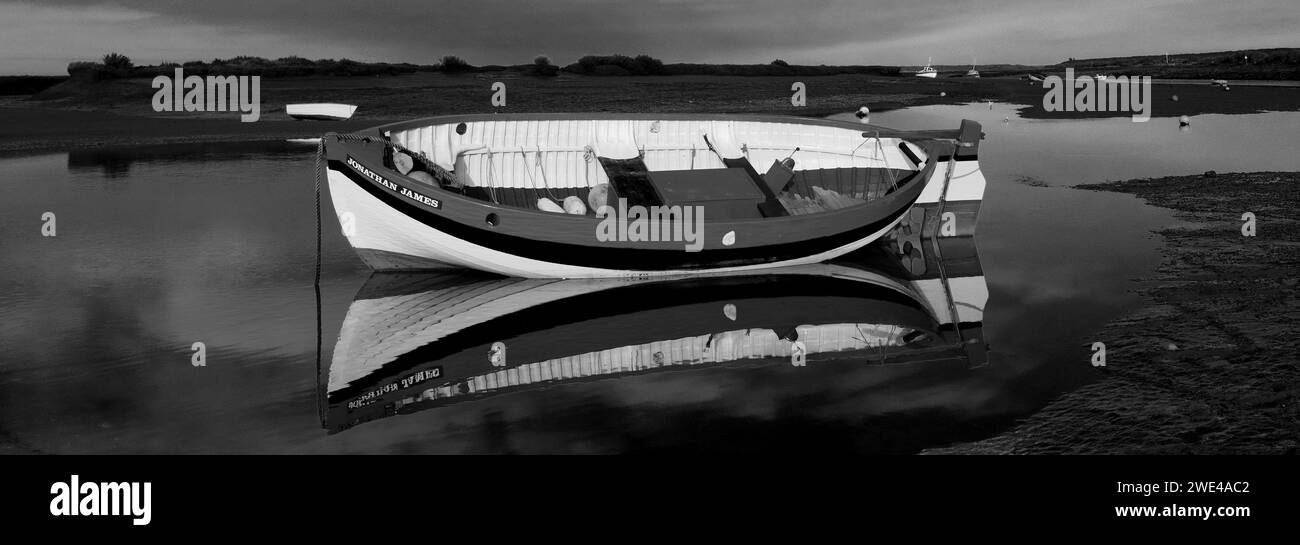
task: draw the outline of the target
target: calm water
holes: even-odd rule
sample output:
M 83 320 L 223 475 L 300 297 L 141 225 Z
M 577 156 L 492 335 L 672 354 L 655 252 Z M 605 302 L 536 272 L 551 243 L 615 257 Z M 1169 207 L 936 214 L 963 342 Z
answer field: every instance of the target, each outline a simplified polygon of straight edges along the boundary
M 1019 121 L 1009 105 L 928 107 L 876 115 L 872 122 L 902 128 L 953 127 L 962 116 L 981 120 L 989 134 L 980 154 L 989 186 L 976 240 L 990 295 L 983 324 L 992 363 L 976 369 L 951 365 L 730 366 L 573 383 L 488 397 L 379 420 L 331 435 L 323 428 L 317 356 L 317 306 L 311 279 L 315 248 L 311 165 L 315 148 L 275 143 L 176 146 L 49 154 L 0 159 L 5 175 L 0 194 L 0 452 L 610 452 L 663 449 L 720 450 L 810 448 L 867 452 L 910 452 L 996 433 L 1057 395 L 1091 380 L 1083 336 L 1135 303 L 1127 289 L 1155 265 L 1158 242 L 1148 231 L 1174 220 L 1128 196 L 1073 190 L 1065 186 L 1110 179 L 1219 170 L 1300 170 L 1296 157 L 1269 153 L 1300 121 L 1295 113 L 1196 117 L 1191 132 L 1179 132 L 1173 120 Z M 322 309 L 326 370 L 348 310 L 369 276 L 330 221 L 326 223 Z M 48 210 L 57 216 L 57 237 L 41 237 L 41 215 Z M 207 346 L 207 367 L 190 365 L 191 345 L 197 341 Z M 1027 176 L 1049 187 L 1016 182 Z

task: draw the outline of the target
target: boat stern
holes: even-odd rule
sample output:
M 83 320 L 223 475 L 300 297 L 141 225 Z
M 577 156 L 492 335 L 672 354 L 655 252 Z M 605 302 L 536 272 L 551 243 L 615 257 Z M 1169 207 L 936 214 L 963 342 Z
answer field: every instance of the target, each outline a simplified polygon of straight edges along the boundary
M 929 158 L 937 163 L 921 196 L 903 223 L 908 233 L 917 233 L 924 237 L 968 237 L 974 235 L 986 185 L 979 163 L 979 144 L 984 135 L 980 123 L 970 120 L 963 120 L 954 138 L 937 142 L 936 153 Z

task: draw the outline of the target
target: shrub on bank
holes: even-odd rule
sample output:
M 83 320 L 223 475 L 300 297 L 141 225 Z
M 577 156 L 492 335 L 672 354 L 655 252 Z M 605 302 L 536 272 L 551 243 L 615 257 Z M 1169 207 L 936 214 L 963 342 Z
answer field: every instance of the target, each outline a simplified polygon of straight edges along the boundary
M 471 71 L 474 67 L 460 57 L 453 55 L 447 55 L 442 58 L 439 66 L 441 71 L 448 73 L 454 73 Z

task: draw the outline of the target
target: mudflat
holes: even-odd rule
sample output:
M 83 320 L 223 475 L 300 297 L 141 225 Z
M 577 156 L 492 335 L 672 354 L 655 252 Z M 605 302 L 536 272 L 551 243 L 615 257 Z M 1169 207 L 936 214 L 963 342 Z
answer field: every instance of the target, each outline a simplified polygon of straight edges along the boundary
M 1187 225 L 1164 229 L 1163 261 L 1152 278 L 1143 279 L 1136 289 L 1146 303 L 1142 308 L 1107 325 L 1091 339 L 1082 340 L 1078 359 L 1061 365 L 1090 365 L 1093 341 L 1105 343 L 1106 362 L 1097 381 L 1057 399 L 1010 430 L 989 439 L 930 451 L 934 453 L 1105 454 L 1295 454 L 1300 451 L 1300 342 L 1300 303 L 1297 299 L 1297 273 L 1300 269 L 1300 219 L 1297 215 L 1299 172 L 1254 172 L 1141 179 L 1077 187 L 1082 189 L 1132 193 L 1154 205 L 1172 209 Z M 1254 215 L 1254 236 L 1243 236 L 1246 212 Z

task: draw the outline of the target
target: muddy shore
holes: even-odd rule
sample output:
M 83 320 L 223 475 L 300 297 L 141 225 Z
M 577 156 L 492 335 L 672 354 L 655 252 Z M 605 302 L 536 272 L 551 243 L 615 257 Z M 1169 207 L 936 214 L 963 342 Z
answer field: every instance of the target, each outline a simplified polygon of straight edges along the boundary
M 0 153 L 89 147 L 203 141 L 276 139 L 318 136 L 329 131 L 345 131 L 424 116 L 492 112 L 665 112 L 766 113 L 818 117 L 855 110 L 864 105 L 877 112 L 912 106 L 992 101 L 1024 105 L 1020 113 L 1025 118 L 1072 118 L 1132 115 L 1127 112 L 1047 112 L 1042 109 L 1043 84 L 1015 78 L 924 78 L 851 75 L 800 77 L 680 76 L 602 77 L 566 75 L 546 79 L 512 73 L 447 74 L 419 73 L 395 76 L 369 77 L 269 78 L 262 81 L 260 121 L 240 124 L 235 113 L 161 113 L 152 111 L 153 87 L 148 79 L 113 80 L 66 86 L 30 97 L 10 97 L 0 100 Z M 1300 110 L 1300 87 L 1238 86 L 1229 91 L 1206 84 L 1154 84 L 1151 112 L 1156 117 L 1218 113 L 1226 114 Z M 359 105 L 357 116 L 346 122 L 298 122 L 284 114 L 284 105 L 303 102 L 341 102 Z M 491 85 L 499 80 L 507 86 L 507 107 L 491 107 Z M 792 86 L 795 81 L 805 84 L 806 107 L 791 106 Z
M 1135 289 L 1146 303 L 1143 308 L 1110 323 L 1092 339 L 1082 339 L 1077 360 L 1062 365 L 1091 365 L 1092 341 L 1105 342 L 1106 366 L 1098 369 L 1099 380 L 1054 401 L 1003 434 L 981 441 L 933 450 L 928 453 L 1019 454 L 1296 454 L 1300 449 L 1300 306 L 1297 296 L 1297 273 L 1300 269 L 1300 217 L 1296 213 L 1300 172 L 1258 172 L 1143 179 L 1083 186 L 1079 189 L 1131 193 L 1157 206 L 1173 209 L 1188 225 L 1160 231 L 1164 238 L 1163 261 L 1152 278 L 1142 279 Z M 1243 213 L 1256 215 L 1255 237 L 1243 236 Z

